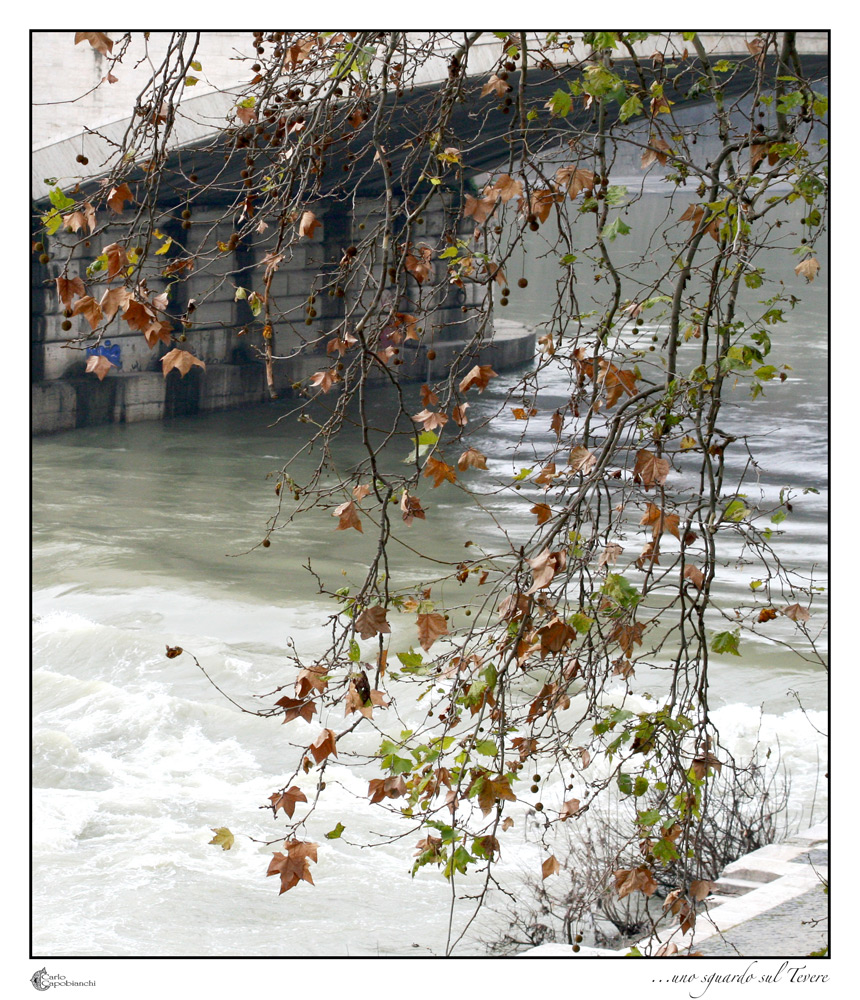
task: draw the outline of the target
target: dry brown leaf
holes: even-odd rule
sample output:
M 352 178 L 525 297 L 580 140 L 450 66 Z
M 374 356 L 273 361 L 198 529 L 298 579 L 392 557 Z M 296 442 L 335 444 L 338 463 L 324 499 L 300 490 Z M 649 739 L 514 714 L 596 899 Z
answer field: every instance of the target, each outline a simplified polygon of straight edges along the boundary
M 810 614 L 808 610 L 802 606 L 796 603 L 786 606 L 783 610 L 783 614 L 785 615 L 795 622 L 807 622 L 810 618 Z
M 474 468 L 487 470 L 486 457 L 479 451 L 471 446 L 460 455 L 457 463 L 459 470 L 464 471 L 469 468 Z
M 353 528 L 362 533 L 363 532 L 356 505 L 354 501 L 348 501 L 335 508 L 332 512 L 331 516 L 339 518 L 339 523 L 336 530 L 345 530 L 349 528 Z
M 123 183 L 111 189 L 108 196 L 107 203 L 111 210 L 116 214 L 121 214 L 124 209 L 124 205 L 126 201 L 133 201 L 134 199 L 126 183 Z
M 448 624 L 443 615 L 435 612 L 430 612 L 417 615 L 417 622 L 419 642 L 422 648 L 427 652 L 440 637 L 448 634 Z
M 447 481 L 454 483 L 456 480 L 456 474 L 454 468 L 441 461 L 431 456 L 427 459 L 424 470 L 424 477 L 431 478 L 434 480 L 433 487 L 438 488 L 442 482 Z
M 368 639 L 379 634 L 390 633 L 391 629 L 386 616 L 386 609 L 378 604 L 361 612 L 355 620 L 355 626 L 362 639 Z
M 86 373 L 95 373 L 101 382 L 106 375 L 114 365 L 108 358 L 103 355 L 92 355 L 87 359 L 86 369 Z
M 95 31 L 79 31 L 75 33 L 74 45 L 76 45 L 83 41 L 88 41 L 93 49 L 108 57 L 112 53 L 113 41 L 106 33 Z
M 817 275 L 820 269 L 820 265 L 816 258 L 812 257 L 808 257 L 797 265 L 794 270 L 796 274 L 804 277 L 808 282 L 812 282 Z
M 205 370 L 205 363 L 194 356 L 189 352 L 178 349 L 173 349 L 164 355 L 162 359 L 163 374 L 166 377 L 171 370 L 175 369 L 179 371 L 181 377 L 184 377 L 193 366 L 200 366 Z
M 659 457 L 646 449 L 641 449 L 637 454 L 634 469 L 634 481 L 641 484 L 647 490 L 656 484 L 664 485 L 669 472 L 670 466 L 667 459 Z
M 64 276 L 58 276 L 56 279 L 57 292 L 61 303 L 66 307 L 70 307 L 75 297 L 82 297 L 86 295 L 86 288 L 82 279 L 78 275 L 71 279 Z
M 296 786 L 292 786 L 284 792 L 272 794 L 269 799 L 276 817 L 278 809 L 282 809 L 288 818 L 292 818 L 297 803 L 308 801 L 304 793 Z
M 330 728 L 323 729 L 309 749 L 316 762 L 319 763 L 330 755 L 337 756 L 336 743 L 336 735 Z
M 551 875 L 556 874 L 561 870 L 561 866 L 557 859 L 554 855 L 552 855 L 543 861 L 542 866 L 542 880 L 544 880 Z
M 320 221 L 312 211 L 306 209 L 301 216 L 299 227 L 299 236 L 304 237 L 313 238 L 317 228 L 323 224 Z

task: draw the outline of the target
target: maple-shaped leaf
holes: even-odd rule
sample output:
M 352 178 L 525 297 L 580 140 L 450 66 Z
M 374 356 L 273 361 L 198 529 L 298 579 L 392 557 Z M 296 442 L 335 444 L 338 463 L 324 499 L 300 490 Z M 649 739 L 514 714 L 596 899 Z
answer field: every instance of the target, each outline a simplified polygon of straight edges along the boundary
M 446 414 L 425 409 L 410 418 L 414 421 L 422 424 L 425 431 L 431 431 L 442 427 L 448 422 L 449 418 Z
M 328 678 L 326 669 L 323 666 L 318 665 L 306 668 L 300 671 L 296 679 L 295 688 L 297 698 L 302 699 L 314 691 L 321 693 L 325 690 L 328 684 Z
M 310 723 L 316 710 L 316 706 L 313 701 L 306 700 L 302 698 L 296 699 L 284 696 L 275 703 L 285 709 L 284 713 L 283 724 L 287 723 L 299 717 L 303 718 L 306 722 Z
M 125 322 L 133 329 L 143 332 L 145 330 L 155 322 L 157 318 L 154 312 L 148 305 L 133 298 L 129 298 L 122 317 Z
M 532 407 L 528 409 L 521 407 L 512 407 L 512 413 L 515 419 L 520 420 L 527 420 L 538 414 L 538 410 Z
M 639 891 L 650 897 L 657 889 L 658 885 L 649 869 L 645 866 L 640 866 L 634 869 L 624 870 L 618 870 L 613 873 L 619 898 L 623 898 L 632 892 Z
M 603 550 L 598 560 L 598 568 L 608 565 L 614 565 L 623 552 L 623 547 L 617 543 L 613 542 L 608 544 Z
M 691 563 L 685 566 L 683 577 L 685 579 L 689 579 L 694 586 L 701 590 L 705 583 L 705 577 L 702 571 Z
M 649 148 L 642 154 L 641 161 L 641 165 L 642 169 L 646 169 L 655 162 L 659 162 L 663 166 L 667 161 L 667 153 L 671 152 L 671 147 L 660 137 L 652 137 L 649 141 Z
M 352 492 L 356 501 L 360 501 L 371 494 L 372 490 L 371 486 L 367 484 L 359 484 L 354 486 Z
M 369 781 L 368 794 L 372 805 L 382 801 L 385 798 L 397 798 L 406 794 L 407 790 L 403 774 L 382 779 L 373 779 Z
M 693 221 L 693 227 L 692 236 L 696 235 L 702 227 L 709 212 L 706 208 L 700 205 L 690 205 L 680 217 L 681 221 Z M 706 230 L 716 242 L 719 240 L 719 228 L 715 217 L 706 225 Z
M 503 98 L 512 88 L 508 82 L 499 78 L 496 74 L 492 74 L 486 84 L 482 87 L 481 96 L 486 96 L 492 92 L 499 98 Z
M 537 630 L 540 640 L 540 654 L 542 659 L 549 653 L 556 654 L 565 649 L 576 638 L 576 631 L 567 622 L 557 619 Z
M 550 552 L 548 548 L 542 551 L 537 557 L 528 560 L 533 576 L 533 585 L 525 594 L 530 594 L 549 586 L 557 572 L 564 569 L 566 565 L 566 554 L 563 550 Z
M 607 394 L 606 401 L 607 408 L 612 407 L 625 392 L 632 397 L 635 393 L 636 372 L 632 370 L 622 370 L 609 363 L 605 370 L 602 379 Z
M 355 626 L 362 639 L 368 639 L 379 634 L 388 634 L 391 630 L 386 615 L 386 609 L 378 605 L 366 609 L 359 614 L 355 620 Z
M 583 446 L 579 445 L 573 447 L 569 454 L 568 463 L 570 467 L 571 473 L 575 474 L 581 472 L 585 475 L 589 474 L 593 469 L 597 461 L 596 456 L 588 449 Z
M 634 644 L 641 645 L 644 626 L 642 623 L 623 624 L 619 621 L 613 628 L 608 636 L 608 641 L 617 641 L 628 658 L 632 656 Z
M 480 199 L 468 194 L 465 197 L 465 204 L 463 212 L 464 217 L 469 217 L 474 218 L 476 223 L 483 224 L 492 214 L 495 208 L 498 197 L 497 195 L 485 196 Z
M 411 526 L 414 518 L 426 520 L 426 514 L 418 498 L 411 495 L 404 489 L 401 499 L 400 506 L 402 513 L 402 518 L 407 526 Z
M 86 373 L 95 373 L 101 382 L 107 374 L 115 365 L 104 355 L 92 355 L 87 359 L 86 369 Z
M 126 287 L 121 286 L 106 291 L 102 297 L 99 304 L 105 319 L 109 321 L 120 311 L 125 311 L 128 307 L 131 300 L 131 293 Z
M 667 513 L 653 504 L 649 503 L 645 513 L 640 521 L 640 525 L 652 527 L 652 536 L 655 541 L 659 539 L 663 532 L 667 530 L 680 540 L 679 531 L 680 515 Z
M 500 800 L 516 801 L 516 797 L 510 786 L 509 780 L 505 777 L 491 778 L 487 773 L 476 780 L 480 782 L 477 793 L 478 803 L 484 816 L 488 815 Z
M 476 385 L 482 393 L 489 383 L 490 378 L 494 377 L 498 374 L 493 370 L 491 365 L 475 365 L 461 381 L 459 388 L 460 392 L 465 392 Z
M 439 398 L 436 392 L 427 385 L 425 384 L 421 386 L 420 392 L 422 405 L 426 408 L 432 406 L 437 406 L 439 403 Z
M 335 369 L 329 369 L 316 372 L 311 376 L 311 385 L 320 387 L 323 393 L 327 393 L 333 386 L 340 381 L 340 377 Z
M 72 308 L 72 315 L 83 315 L 87 320 L 94 331 L 102 319 L 102 312 L 98 303 L 90 295 L 85 295 L 78 299 Z
M 690 885 L 690 895 L 695 901 L 700 902 L 707 898 L 716 888 L 713 882 L 706 880 L 694 880 Z
M 301 217 L 299 227 L 299 236 L 304 237 L 313 238 L 316 230 L 322 223 L 311 210 L 305 210 Z
M 421 284 L 432 274 L 432 248 L 423 245 L 414 252 L 408 251 L 404 257 L 404 268 Z
M 797 265 L 794 269 L 796 274 L 805 278 L 808 282 L 812 282 L 817 275 L 820 269 L 820 265 L 816 258 L 812 257 L 808 257 Z
M 539 474 L 533 480 L 534 484 L 550 486 L 556 478 L 556 466 L 554 462 L 551 462 L 544 467 Z
M 553 854 L 542 862 L 542 880 L 544 880 L 551 875 L 556 874 L 561 870 L 561 865 Z
M 336 351 L 342 357 L 351 346 L 359 341 L 349 333 L 345 333 L 343 337 L 334 338 L 327 343 L 326 353 L 331 354 Z
M 169 345 L 172 339 L 172 325 L 166 321 L 157 321 L 149 324 L 142 332 L 147 344 L 150 348 L 154 347 L 160 340 Z
M 292 840 L 285 843 L 286 854 L 279 852 L 275 853 L 269 865 L 267 876 L 276 874 L 280 876 L 281 882 L 280 894 L 292 888 L 303 880 L 314 884 L 310 871 L 309 865 L 311 861 L 317 862 L 317 844 L 309 842 L 301 842 Z
M 365 718 L 373 719 L 373 707 L 388 707 L 382 692 L 378 690 L 370 690 L 366 674 L 363 670 L 360 674 L 351 678 L 345 702 L 345 716 L 357 711 Z
M 108 263 L 107 276 L 109 282 L 118 274 L 122 272 L 128 265 L 128 258 L 125 248 L 119 244 L 114 243 L 105 247 L 103 252 L 107 257 Z
M 536 217 L 539 222 L 545 222 L 548 217 L 553 205 L 563 200 L 565 194 L 547 189 L 539 189 L 531 193 L 529 203 L 530 214 Z
M 331 516 L 339 518 L 339 523 L 336 530 L 345 530 L 349 528 L 353 528 L 363 533 L 361 522 L 358 516 L 355 501 L 348 501 L 335 508 L 332 512 Z
M 783 609 L 783 614 L 795 622 L 807 622 L 810 618 L 810 614 L 808 610 L 795 602 L 794 604 L 787 606 Z
M 555 182 L 560 188 L 565 189 L 570 198 L 575 199 L 581 191 L 590 194 L 595 184 L 595 173 L 589 170 L 573 166 L 568 166 L 557 169 L 555 177 Z
M 224 850 L 230 850 L 234 843 L 235 837 L 227 827 L 220 828 L 211 828 L 215 836 L 208 843 L 212 845 L 220 846 Z
M 58 276 L 56 279 L 57 292 L 61 303 L 66 307 L 70 307 L 75 297 L 82 297 L 86 295 L 86 288 L 82 279 L 78 275 L 71 279 L 64 276 Z
M 470 405 L 469 403 L 463 403 L 454 407 L 451 415 L 451 419 L 460 426 L 465 426 L 468 421 L 466 413 Z
M 319 763 L 330 755 L 337 756 L 336 743 L 336 735 L 331 729 L 325 728 L 309 748 L 310 752 L 313 756 L 316 762 Z
M 92 47 L 106 57 L 112 53 L 113 41 L 106 33 L 95 31 L 79 31 L 75 33 L 74 45 L 76 45 L 83 41 L 88 41 Z
M 108 196 L 107 203 L 111 210 L 116 214 L 122 214 L 124 207 L 126 201 L 134 201 L 133 196 L 127 184 L 123 183 L 119 185 L 111 188 Z
M 454 483 L 456 480 L 456 474 L 454 468 L 441 461 L 431 456 L 427 460 L 424 470 L 424 476 L 434 480 L 433 488 L 438 488 L 442 482 L 447 481 Z
M 192 367 L 196 365 L 201 367 L 205 370 L 205 363 L 194 356 L 189 352 L 178 349 L 173 349 L 164 355 L 161 361 L 162 363 L 164 378 L 174 369 L 179 371 L 181 377 L 184 377 Z
M 292 786 L 284 792 L 272 794 L 269 799 L 276 817 L 278 809 L 283 809 L 288 818 L 292 818 L 297 803 L 308 801 L 304 793 L 296 786 Z
M 533 506 L 529 511 L 537 516 L 537 525 L 540 526 L 552 517 L 552 512 L 550 508 L 547 504 L 539 503 Z
M 457 463 L 459 470 L 464 471 L 469 468 L 474 468 L 487 470 L 486 460 L 486 456 L 473 447 L 470 447 L 460 455 Z
M 710 767 L 718 773 L 721 773 L 722 762 L 709 751 L 706 751 L 695 758 L 692 763 L 692 768 L 695 775 L 698 780 L 703 780 L 707 773 L 707 771 Z
M 564 821 L 576 815 L 580 808 L 580 800 L 575 798 L 565 801 L 559 815 L 560 820 Z
M 448 623 L 443 615 L 435 612 L 417 614 L 417 624 L 419 643 L 424 650 L 428 651 L 439 638 L 448 634 Z
M 88 202 L 83 205 L 82 210 L 77 210 L 62 217 L 62 223 L 65 230 L 72 233 L 76 233 L 86 228 L 91 234 L 96 227 L 96 216 L 94 206 Z
M 523 194 L 523 186 L 521 181 L 513 178 L 508 174 L 504 173 L 499 176 L 491 188 L 497 192 L 503 203 L 509 202 L 512 198 Z
M 655 484 L 664 485 L 670 469 L 669 463 L 667 459 L 659 457 L 646 449 L 641 449 L 637 453 L 634 469 L 634 481 L 641 484 L 646 491 Z

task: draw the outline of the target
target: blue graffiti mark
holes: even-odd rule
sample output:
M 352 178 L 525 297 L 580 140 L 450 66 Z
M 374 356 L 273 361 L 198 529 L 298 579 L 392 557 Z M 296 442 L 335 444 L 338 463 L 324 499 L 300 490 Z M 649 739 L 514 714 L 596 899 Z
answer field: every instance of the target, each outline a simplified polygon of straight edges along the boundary
M 105 357 L 120 370 L 122 369 L 121 352 L 121 347 L 117 344 L 112 345 L 110 340 L 105 340 L 103 344 L 95 347 L 89 348 L 85 351 L 87 356 L 101 355 Z

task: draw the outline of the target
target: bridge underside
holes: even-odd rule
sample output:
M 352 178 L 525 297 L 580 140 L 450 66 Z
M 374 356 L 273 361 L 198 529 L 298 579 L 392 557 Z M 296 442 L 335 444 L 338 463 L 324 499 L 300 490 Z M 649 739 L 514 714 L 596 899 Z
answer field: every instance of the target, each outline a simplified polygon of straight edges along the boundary
M 58 266 L 34 264 L 31 286 L 32 320 L 33 432 L 44 433 L 97 423 L 146 420 L 261 403 L 272 397 L 264 376 L 258 321 L 246 298 L 236 298 L 236 287 L 251 288 L 264 251 L 251 240 L 230 243 L 238 221 L 228 209 L 235 208 L 246 163 L 241 132 L 220 135 L 171 152 L 163 170 L 156 213 L 159 230 L 180 245 L 193 248 L 195 237 L 232 246 L 231 251 L 211 259 L 204 272 L 174 284 L 171 311 L 180 314 L 197 301 L 187 347 L 207 365 L 180 379 L 176 371 L 163 378 L 159 358 L 171 347 L 160 342 L 153 352 L 138 332 L 122 331 L 103 340 L 100 351 L 111 351 L 117 367 L 101 382 L 84 373 L 87 344 L 70 342 L 54 292 Z M 323 225 L 319 234 L 294 247 L 273 278 L 270 292 L 284 321 L 276 333 L 275 391 L 282 396 L 326 364 L 325 334 L 343 321 L 349 298 L 319 295 L 312 319 L 308 313 L 308 296 L 332 279 L 347 246 L 357 243 L 383 219 L 385 185 L 382 167 L 361 132 L 327 149 L 313 210 Z M 470 309 L 487 290 L 482 286 L 455 287 L 437 264 L 437 275 L 415 292 L 405 311 L 414 312 L 418 303 L 425 326 L 420 343 L 404 342 L 399 378 L 429 381 L 443 377 L 450 368 L 491 362 L 497 371 L 527 363 L 534 355 L 534 331 L 496 324 L 472 317 Z M 470 232 L 471 226 L 457 221 L 461 196 L 475 189 L 486 174 L 516 165 L 518 144 L 510 119 L 497 101 L 486 99 L 455 104 L 449 128 L 463 154 L 462 187 L 439 193 L 412 230 L 412 239 L 437 248 L 445 237 Z M 392 175 L 401 181 L 396 196 L 420 181 L 420 167 L 409 168 L 409 142 L 426 122 L 428 105 L 438 98 L 438 87 L 422 87 L 397 98 L 394 128 L 388 135 Z M 674 102 L 673 113 L 694 122 L 709 104 L 693 95 L 698 74 L 690 68 L 674 78 L 665 95 Z M 529 69 L 528 92 L 540 102 L 548 101 L 560 84 L 555 71 Z M 564 119 L 565 129 L 588 132 L 593 114 L 580 107 Z M 738 73 L 724 92 L 730 102 L 750 88 L 751 74 Z M 807 55 L 803 68 L 812 77 L 827 78 L 827 58 Z M 618 153 L 612 175 L 642 174 L 637 162 Z M 192 227 L 184 232 L 179 218 L 194 184 Z M 80 274 L 94 261 L 100 247 L 75 255 Z M 256 137 L 254 153 L 263 162 L 277 147 L 260 148 Z M 562 156 L 567 148 L 554 122 L 555 147 Z M 359 198 L 354 198 L 352 175 L 363 172 Z M 615 72 L 632 73 L 632 65 L 617 61 Z M 141 172 L 127 181 L 144 185 L 147 177 Z M 510 84 L 518 87 L 517 73 L 511 73 Z

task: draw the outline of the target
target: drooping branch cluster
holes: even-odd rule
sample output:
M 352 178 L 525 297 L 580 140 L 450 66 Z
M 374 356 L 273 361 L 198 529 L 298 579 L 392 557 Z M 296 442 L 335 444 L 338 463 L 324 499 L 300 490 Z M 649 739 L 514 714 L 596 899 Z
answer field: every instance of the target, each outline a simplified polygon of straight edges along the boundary
M 229 95 L 229 109 L 214 135 L 188 149 L 174 145 L 197 67 L 195 38 L 177 33 L 143 94 L 101 186 L 73 198 L 58 189 L 39 221 L 51 238 L 61 304 L 90 327 L 69 345 L 86 346 L 125 324 L 161 352 L 164 374 L 206 365 L 193 351 L 198 311 L 227 284 L 248 320 L 231 332 L 257 359 L 270 393 L 303 428 L 295 452 L 319 455 L 311 474 L 300 480 L 293 456 L 275 475 L 276 506 L 259 545 L 267 548 L 297 518 L 362 536 L 365 569 L 359 581 L 337 590 L 306 566 L 333 605 L 326 649 L 291 653 L 294 672 L 262 715 L 278 715 L 294 729 L 299 762 L 270 801 L 287 818 L 287 843 L 269 865 L 285 892 L 310 876 L 317 844 L 303 840 L 328 773 L 344 761 L 358 725 L 379 730 L 379 750 L 368 758 L 368 802 L 401 814 L 420 832 L 413 871 L 437 864 L 449 879 L 478 870 L 486 893 L 514 806 L 528 804 L 550 852 L 554 830 L 609 796 L 651 797 L 634 830 L 640 863 L 614 873 L 618 894 L 655 892 L 655 872 L 670 866 L 679 886 L 665 912 L 687 932 L 709 877 L 699 839 L 713 781 L 730 779 L 731 763 L 708 714 L 710 656 L 739 654 L 740 633 L 789 618 L 803 634 L 805 655 L 817 656 L 808 625 L 812 595 L 782 563 L 772 536 L 791 499 L 768 511 L 745 502 L 743 440 L 718 428 L 725 399 L 740 384 L 754 398 L 786 378 L 768 335 L 794 297 L 771 281 L 759 259 L 774 245 L 796 254 L 799 285 L 818 275 L 814 246 L 826 223 L 826 147 L 818 142 L 827 101 L 803 75 L 792 32 L 758 35 L 743 58 L 716 59 L 693 31 L 680 39 L 644 32 L 593 32 L 584 40 L 528 33 L 278 32 L 253 34 L 248 83 Z M 506 391 L 483 352 L 511 296 L 524 258 L 557 275 L 533 366 Z M 459 560 L 434 545 L 436 496 L 456 495 L 488 523 L 481 542 L 464 526 Z M 719 597 L 720 567 L 740 547 L 761 561 L 760 603 L 735 612 Z M 668 194 L 645 259 L 623 252 L 632 214 L 655 170 Z M 784 212 L 796 200 L 804 205 L 803 240 L 789 246 L 779 232 Z M 624 707 L 638 672 L 649 676 L 650 712 Z M 713 123 L 688 124 L 678 111 L 694 97 L 709 100 Z M 286 387 L 278 383 L 279 365 L 309 358 L 309 374 Z M 344 458 L 335 445 L 344 428 L 357 428 L 362 451 Z M 538 791 L 551 775 L 562 776 L 563 801 L 543 804 Z M 503 421 L 510 452 L 483 450 Z M 103 379 L 112 363 L 100 353 L 86 367 Z M 297 297 L 289 288 L 296 272 L 309 281 Z M 88 249 L 92 261 L 83 273 L 71 274 Z M 559 870 L 551 852 L 542 877 Z

